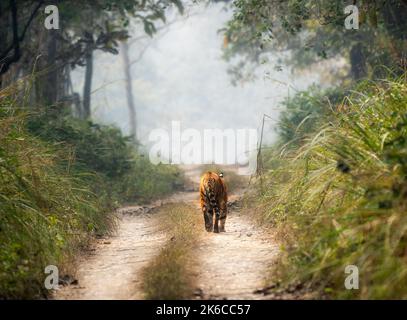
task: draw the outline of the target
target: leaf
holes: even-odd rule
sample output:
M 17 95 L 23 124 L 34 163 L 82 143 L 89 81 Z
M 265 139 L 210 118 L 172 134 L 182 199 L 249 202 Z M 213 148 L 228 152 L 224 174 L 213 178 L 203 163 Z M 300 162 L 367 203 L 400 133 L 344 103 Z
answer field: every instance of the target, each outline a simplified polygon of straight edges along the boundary
M 178 9 L 178 10 L 182 15 L 184 12 L 184 6 L 183 6 L 181 1 L 179 0 L 170 0 Z
M 144 20 L 144 30 L 151 38 L 156 31 L 155 25 L 151 22 L 147 20 Z

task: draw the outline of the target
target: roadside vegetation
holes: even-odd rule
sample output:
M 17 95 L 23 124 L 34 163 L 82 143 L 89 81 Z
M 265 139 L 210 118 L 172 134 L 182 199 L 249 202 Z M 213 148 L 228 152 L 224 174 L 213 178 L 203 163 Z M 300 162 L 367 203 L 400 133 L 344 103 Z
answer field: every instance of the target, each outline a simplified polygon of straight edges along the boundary
M 406 76 L 393 80 L 381 80 L 360 83 L 355 91 L 344 93 L 342 99 L 328 99 L 331 90 L 325 96 L 300 93 L 293 99 L 300 108 L 286 108 L 280 122 L 280 143 L 263 154 L 264 172 L 251 199 L 255 201 L 259 218 L 264 223 L 275 226 L 281 241 L 283 251 L 277 271 L 273 269 L 270 281 L 287 285 L 300 282 L 320 295 L 336 298 L 387 299 L 407 298 L 407 232 L 407 93 Z M 360 290 L 346 290 L 344 283 L 346 277 L 345 270 L 346 265 L 354 265 L 359 268 Z M 317 111 L 325 104 L 324 112 Z M 289 128 L 288 123 L 297 125 Z
M 187 299 L 191 297 L 195 288 L 193 274 L 197 264 L 195 250 L 199 241 L 202 226 L 201 215 L 197 214 L 196 209 L 190 205 L 180 203 L 163 205 L 156 214 L 160 215 L 161 226 L 167 230 L 168 241 L 160 252 L 145 268 L 143 274 L 143 288 L 146 299 L 157 299 L 161 300 L 182 299 Z
M 236 84 L 251 80 L 260 64 L 266 66 L 271 79 L 278 79 L 278 72 L 288 68 L 295 72 L 307 72 L 325 65 L 321 71 L 321 89 L 314 87 L 296 93 L 281 104 L 281 119 L 277 125 L 277 142 L 271 146 L 264 146 L 260 163 L 261 179 L 257 179 L 256 189 L 249 199 L 256 207 L 260 221 L 275 227 L 281 237 L 283 253 L 277 272 L 272 275 L 270 281 L 278 282 L 295 291 L 298 285 L 317 293 L 318 297 L 339 298 L 385 299 L 407 298 L 407 209 L 407 143 L 407 130 L 406 47 L 407 13 L 405 1 L 353 1 L 357 8 L 358 26 L 351 30 L 346 26 L 346 3 L 339 1 L 301 1 L 235 0 L 233 4 L 234 14 L 224 30 L 224 56 L 230 63 L 229 73 Z M 348 264 L 359 267 L 359 290 L 345 290 L 345 268 Z
M 46 1 L 28 0 L 0 1 L 0 44 L 3 49 L 0 54 L 0 299 L 45 297 L 47 293 L 44 287 L 44 268 L 51 264 L 58 266 L 61 277 L 67 270 L 70 259 L 94 236 L 100 236 L 111 231 L 115 227 L 114 208 L 124 203 L 142 203 L 167 195 L 182 185 L 183 177 L 177 168 L 163 165 L 155 166 L 134 147 L 138 145 L 134 104 L 128 99 L 131 138 L 125 137 L 118 128 L 92 122 L 95 104 L 91 101 L 96 88 L 92 85 L 96 67 L 96 54 L 100 52 L 118 54 L 120 45 L 125 45 L 135 27 L 150 37 L 158 32 L 157 26 L 165 23 L 167 10 L 171 7 L 182 14 L 184 8 L 179 0 L 141 2 L 137 1 L 59 1 L 57 9 L 52 9 L 53 28 L 46 27 Z M 73 69 L 83 67 L 83 88 L 78 88 L 80 81 L 72 80 Z M 126 96 L 132 95 L 129 88 Z M 126 82 L 132 82 L 128 76 Z
M 68 114 L 62 114 L 51 109 L 28 110 L 20 107 L 21 101 L 9 95 L 1 97 L 0 106 L 0 298 L 31 298 L 43 296 L 47 294 L 43 284 L 45 278 L 44 267 L 51 264 L 57 265 L 61 272 L 67 272 L 68 262 L 87 242 L 92 236 L 100 236 L 110 232 L 115 227 L 114 208 L 122 203 L 131 202 L 141 203 L 169 194 L 182 185 L 183 177 L 178 168 L 161 165 L 155 167 L 142 155 L 137 153 L 132 145 L 131 140 L 123 136 L 118 129 L 74 118 Z

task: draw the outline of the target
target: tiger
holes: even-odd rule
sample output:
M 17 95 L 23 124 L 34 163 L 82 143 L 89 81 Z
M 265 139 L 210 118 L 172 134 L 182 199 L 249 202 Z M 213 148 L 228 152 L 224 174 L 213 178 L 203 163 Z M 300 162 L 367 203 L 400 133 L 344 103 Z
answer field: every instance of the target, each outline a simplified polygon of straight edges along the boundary
M 225 232 L 225 225 L 227 214 L 227 201 L 228 199 L 226 185 L 223 179 L 223 173 L 217 174 L 213 172 L 205 172 L 200 179 L 200 205 L 203 212 L 205 227 L 206 231 L 218 233 L 221 232 Z M 213 223 L 213 215 L 215 212 L 215 223 Z

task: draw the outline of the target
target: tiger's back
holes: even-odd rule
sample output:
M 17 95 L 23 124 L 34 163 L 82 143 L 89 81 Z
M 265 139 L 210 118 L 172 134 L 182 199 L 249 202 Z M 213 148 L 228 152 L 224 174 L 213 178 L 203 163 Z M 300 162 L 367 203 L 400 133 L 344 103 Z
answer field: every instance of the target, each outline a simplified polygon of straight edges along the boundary
M 226 185 L 221 176 L 213 172 L 207 172 L 202 175 L 200 182 L 200 202 L 202 211 L 204 215 L 205 227 L 207 231 L 221 232 L 225 231 L 225 224 L 227 213 L 227 192 Z M 212 221 L 215 215 L 215 223 Z

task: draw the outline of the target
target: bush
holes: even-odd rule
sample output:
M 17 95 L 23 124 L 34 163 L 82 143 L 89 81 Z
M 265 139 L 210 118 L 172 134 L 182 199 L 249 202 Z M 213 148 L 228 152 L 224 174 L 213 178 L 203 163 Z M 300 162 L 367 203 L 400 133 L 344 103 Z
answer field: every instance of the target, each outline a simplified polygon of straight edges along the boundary
M 131 172 L 117 182 L 117 191 L 127 203 L 136 201 L 143 202 L 148 202 L 170 194 L 177 190 L 183 189 L 184 181 L 184 176 L 178 167 L 171 165 L 157 164 L 159 165 L 152 165 L 148 159 L 141 155 L 136 155 L 133 160 L 132 165 L 133 167 Z
M 39 113 L 30 117 L 28 123 L 28 129 L 31 133 L 45 141 L 57 143 L 64 147 L 72 148 L 75 154 L 75 167 L 80 170 L 88 172 L 91 171 L 97 173 L 102 174 L 108 178 L 113 178 L 122 177 L 131 170 L 132 149 L 129 144 L 130 140 L 122 135 L 119 129 L 109 126 L 96 124 L 90 121 L 86 121 L 75 118 L 69 115 L 62 115 L 51 109 L 47 111 Z
M 339 88 L 323 90 L 317 87 L 312 87 L 306 91 L 300 91 L 292 98 L 285 99 L 282 104 L 283 110 L 281 113 L 277 129 L 278 134 L 280 138 L 280 142 L 283 144 L 290 142 L 295 146 L 299 146 L 308 135 L 314 133 L 323 124 L 322 121 L 329 121 L 332 117 L 332 113 L 342 101 L 346 94 L 345 90 Z
M 152 164 L 141 154 L 136 153 L 130 138 L 124 137 L 119 129 L 111 126 L 101 125 L 75 118 L 69 115 L 63 116 L 52 109 L 31 117 L 28 123 L 28 127 L 31 132 L 45 141 L 56 143 L 73 150 L 76 161 L 73 165 L 75 170 L 86 174 L 90 172 L 102 177 L 103 183 L 92 184 L 94 192 L 98 194 L 107 194 L 114 202 L 147 202 L 166 195 L 181 187 L 183 183 L 183 177 L 178 167 L 161 165 L 156 166 Z

